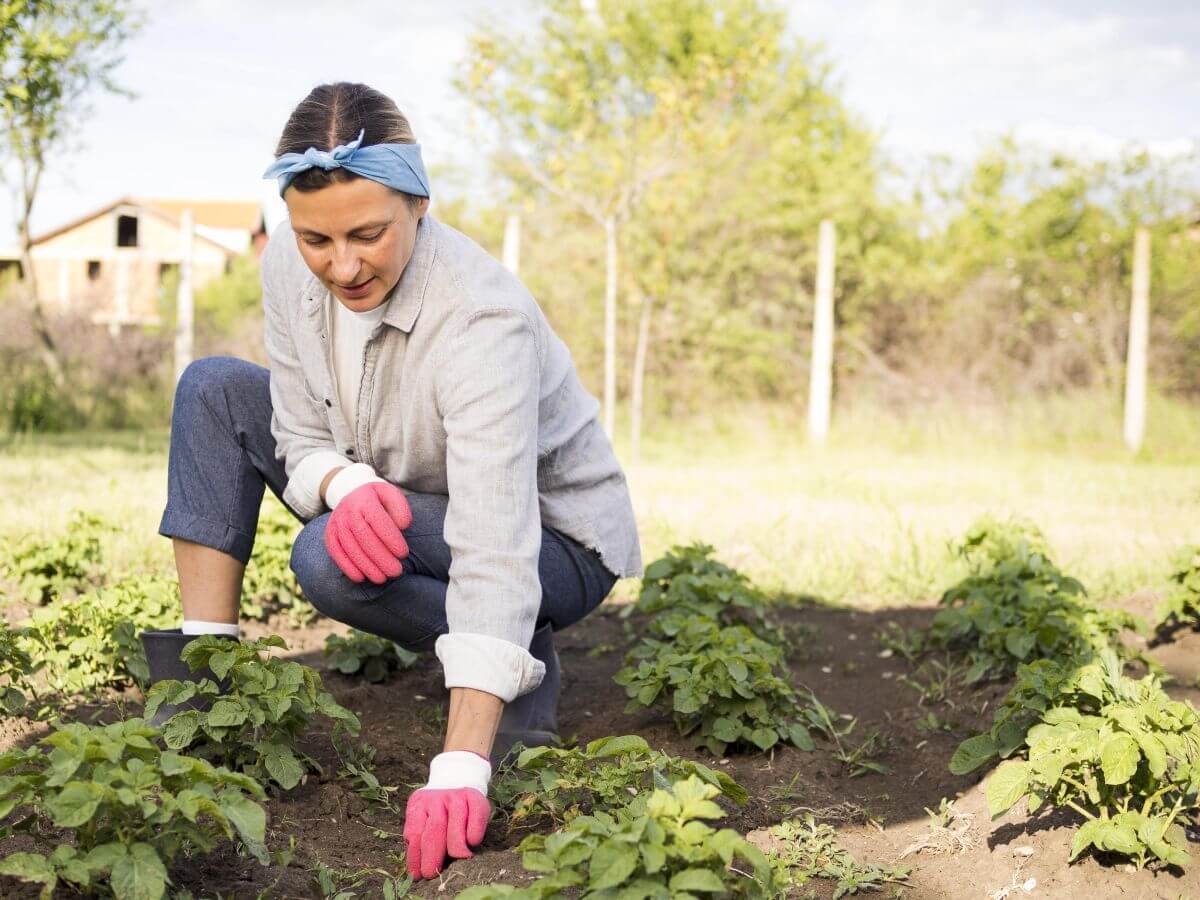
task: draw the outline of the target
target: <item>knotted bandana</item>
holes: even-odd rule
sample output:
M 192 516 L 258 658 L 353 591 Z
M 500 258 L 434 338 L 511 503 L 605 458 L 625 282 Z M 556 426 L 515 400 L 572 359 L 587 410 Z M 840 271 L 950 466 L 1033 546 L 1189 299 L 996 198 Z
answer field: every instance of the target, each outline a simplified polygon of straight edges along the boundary
M 263 178 L 277 178 L 281 198 L 294 178 L 301 173 L 315 167 L 329 170 L 340 167 L 394 189 L 415 196 L 430 197 L 429 184 L 423 164 L 419 144 L 390 143 L 360 146 L 366 130 L 362 129 L 354 141 L 325 152 L 311 146 L 303 154 L 291 152 L 283 154 L 265 171 Z

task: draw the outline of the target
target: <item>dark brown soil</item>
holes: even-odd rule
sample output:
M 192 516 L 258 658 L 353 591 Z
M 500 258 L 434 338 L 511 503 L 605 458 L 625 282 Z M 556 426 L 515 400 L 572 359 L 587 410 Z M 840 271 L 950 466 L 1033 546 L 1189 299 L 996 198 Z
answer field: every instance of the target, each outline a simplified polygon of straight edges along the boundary
M 624 691 L 612 682 L 629 638 L 613 606 L 557 637 L 565 677 L 560 719 L 565 738 L 584 741 L 611 734 L 636 733 L 670 753 L 697 757 L 728 772 L 749 790 L 752 800 L 743 808 L 731 808 L 727 823 L 745 833 L 806 812 L 837 827 L 842 844 L 861 862 L 910 865 L 914 872 L 902 895 L 911 898 L 1007 897 L 1168 898 L 1200 896 L 1200 870 L 1143 872 L 1089 858 L 1067 865 L 1073 823 L 1067 818 L 1028 821 L 1015 813 L 990 823 L 980 783 L 986 773 L 955 778 L 946 765 L 958 742 L 978 729 L 1007 688 L 997 683 L 972 692 L 953 688 L 945 699 L 923 703 L 921 694 L 904 679 L 925 678 L 898 656 L 884 653 L 876 634 L 889 621 L 908 627 L 927 624 L 931 610 L 851 611 L 812 605 L 783 612 L 793 637 L 791 660 L 797 684 L 812 689 L 827 706 L 859 721 L 846 742 L 852 748 L 878 730 L 888 749 L 872 757 L 891 771 L 854 776 L 824 745 L 811 754 L 787 748 L 768 755 L 743 754 L 713 761 L 678 736 L 669 718 L 649 712 L 624 714 Z M 372 685 L 325 670 L 326 684 L 363 722 L 362 740 L 376 748 L 376 773 L 383 784 L 396 786 L 392 811 L 361 799 L 337 773 L 338 762 L 324 733 L 313 734 L 306 748 L 326 770 L 287 795 L 271 798 L 269 844 L 276 851 L 295 838 L 296 853 L 290 867 L 262 868 L 226 847 L 204 859 L 182 863 L 172 872 L 176 884 L 204 897 L 320 898 L 313 876 L 319 862 L 342 872 L 400 872 L 402 809 L 409 788 L 422 783 L 427 761 L 440 748 L 446 699 L 437 660 L 429 657 L 382 685 Z M 477 856 L 451 864 L 440 881 L 416 885 L 414 895 L 449 896 L 470 885 L 495 881 L 518 883 L 524 875 L 515 848 L 521 837 L 497 818 Z M 1200 635 L 1188 632 L 1151 651 L 1179 680 L 1171 692 L 1198 702 L 1200 694 L 1192 685 L 1200 668 Z M 901 855 L 931 835 L 926 808 L 936 809 L 942 798 L 954 799 L 964 827 L 957 847 L 931 847 Z M 324 669 L 320 649 L 327 634 L 342 627 L 324 620 L 304 629 L 249 626 L 250 634 L 271 630 L 284 635 L 297 659 Z M 0 725 L 0 749 L 37 739 L 38 727 Z M 36 897 L 37 891 L 0 877 L 0 897 Z M 380 875 L 368 875 L 358 896 L 379 896 Z M 800 895 L 833 896 L 829 882 L 812 882 Z M 0 843 L 0 854 L 24 848 L 17 840 Z M 103 719 L 116 715 L 116 703 L 100 708 Z M 1129 605 L 1146 605 L 1148 598 L 1135 598 Z

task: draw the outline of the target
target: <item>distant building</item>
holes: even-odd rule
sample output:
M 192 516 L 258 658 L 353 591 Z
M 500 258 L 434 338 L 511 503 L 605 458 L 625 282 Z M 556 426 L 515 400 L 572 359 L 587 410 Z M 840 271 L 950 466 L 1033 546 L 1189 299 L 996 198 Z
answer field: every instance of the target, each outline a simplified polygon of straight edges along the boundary
M 52 231 L 35 237 L 31 250 L 41 303 L 48 312 L 88 312 L 93 322 L 107 325 L 115 334 L 123 325 L 159 323 L 159 298 L 165 282 L 180 265 L 180 220 L 183 210 L 191 208 L 195 227 L 192 267 L 194 287 L 198 287 L 228 271 L 235 258 L 249 251 L 259 255 L 266 240 L 262 211 L 256 202 L 170 199 L 122 198 Z M 21 274 L 19 254 L 11 251 L 0 255 L 0 273 L 11 267 Z

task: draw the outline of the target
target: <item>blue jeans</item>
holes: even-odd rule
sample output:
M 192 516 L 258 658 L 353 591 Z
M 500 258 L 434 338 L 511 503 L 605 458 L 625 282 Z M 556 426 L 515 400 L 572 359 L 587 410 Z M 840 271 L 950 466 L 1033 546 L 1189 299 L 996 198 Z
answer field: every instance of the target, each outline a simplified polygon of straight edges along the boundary
M 172 416 L 168 471 L 168 498 L 158 531 L 162 536 L 183 538 L 224 552 L 245 563 L 251 556 L 265 486 L 281 499 L 287 479 L 283 463 L 275 458 L 276 443 L 270 429 L 272 413 L 268 369 L 238 358 L 213 356 L 199 359 L 188 365 L 177 386 Z M 404 532 L 410 553 L 402 562 L 403 574 L 380 585 L 352 582 L 329 557 L 323 541 L 329 512 L 307 520 L 288 508 L 304 525 L 293 545 L 290 564 L 306 597 L 323 614 L 353 627 L 395 641 L 413 650 L 430 650 L 437 637 L 449 631 L 444 608 L 452 553 L 443 536 L 448 496 L 405 491 L 414 521 Z M 580 620 L 599 605 L 617 580 L 594 551 L 553 529 L 543 526 L 539 571 L 542 595 L 538 627 L 549 623 L 556 631 Z

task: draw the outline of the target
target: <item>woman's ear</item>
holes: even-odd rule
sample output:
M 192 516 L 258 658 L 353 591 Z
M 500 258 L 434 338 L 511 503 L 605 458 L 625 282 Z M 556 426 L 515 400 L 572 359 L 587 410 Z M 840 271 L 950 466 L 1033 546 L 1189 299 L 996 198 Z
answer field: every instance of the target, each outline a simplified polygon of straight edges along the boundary
M 430 198 L 426 197 L 422 197 L 416 211 L 416 218 L 422 218 L 428 211 L 430 203 Z

